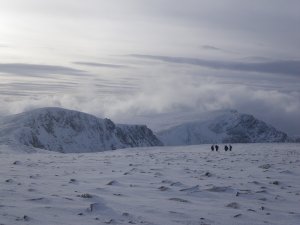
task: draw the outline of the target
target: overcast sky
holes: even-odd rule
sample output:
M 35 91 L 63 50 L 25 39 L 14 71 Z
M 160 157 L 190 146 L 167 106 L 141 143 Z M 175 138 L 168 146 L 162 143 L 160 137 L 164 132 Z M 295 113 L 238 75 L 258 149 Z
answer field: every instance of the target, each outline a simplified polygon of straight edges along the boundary
M 108 117 L 118 122 L 131 122 L 138 118 L 147 118 L 143 122 L 151 126 L 151 118 L 157 118 L 165 114 L 188 115 L 193 111 L 196 115 L 213 110 L 236 109 L 241 112 L 252 114 L 259 118 L 292 135 L 300 134 L 300 0 L 254 0 L 250 1 L 232 0 L 64 0 L 0 0 L 0 114 L 5 115 L 43 106 L 58 106 L 87 112 L 103 117 Z

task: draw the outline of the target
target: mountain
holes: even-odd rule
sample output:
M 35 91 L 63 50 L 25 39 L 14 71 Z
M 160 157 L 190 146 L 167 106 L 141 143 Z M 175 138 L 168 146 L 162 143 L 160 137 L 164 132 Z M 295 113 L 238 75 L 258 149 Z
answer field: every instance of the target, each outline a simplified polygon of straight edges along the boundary
M 293 136 L 289 137 L 289 142 L 300 143 L 300 136 L 298 135 Z
M 278 130 L 262 121 L 257 119 L 251 115 L 239 113 L 234 110 L 229 110 L 207 120 L 196 121 L 184 123 L 182 124 L 157 133 L 157 135 L 164 144 L 173 146 L 178 145 L 188 145 L 208 143 L 251 143 L 274 142 L 285 142 L 289 140 L 287 134 Z
M 8 145 L 10 144 L 27 146 L 42 149 L 67 153 L 74 152 L 95 152 L 120 148 L 135 147 L 158 146 L 162 145 L 161 141 L 155 136 L 151 130 L 144 125 L 130 125 L 116 124 L 108 119 L 101 119 L 88 114 L 76 111 L 59 108 L 43 108 L 14 115 L 5 117 L 0 120 L 0 143 Z

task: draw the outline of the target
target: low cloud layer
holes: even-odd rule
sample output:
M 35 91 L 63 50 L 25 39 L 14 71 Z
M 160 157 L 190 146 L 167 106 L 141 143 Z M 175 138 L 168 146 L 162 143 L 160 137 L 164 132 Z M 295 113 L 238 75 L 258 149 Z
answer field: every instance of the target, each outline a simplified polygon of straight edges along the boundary
M 158 60 L 164 62 L 160 64 L 140 64 L 140 70 L 125 69 L 130 74 L 128 78 L 121 76 L 117 77 L 113 76 L 103 76 L 68 67 L 28 64 L 0 64 L 1 73 L 23 76 L 34 76 L 30 83 L 24 82 L 18 78 L 13 82 L 0 84 L 0 91 L 1 95 L 0 102 L 2 106 L 0 114 L 6 115 L 40 107 L 53 106 L 63 107 L 91 113 L 98 116 L 111 118 L 117 122 L 144 123 L 157 130 L 176 114 L 176 121 L 184 121 L 188 118 L 197 119 L 204 113 L 217 110 L 236 109 L 241 112 L 253 114 L 259 118 L 290 134 L 299 134 L 300 123 L 298 117 L 300 110 L 300 92 L 296 83 L 297 76 L 288 76 L 291 80 L 277 76 L 275 80 L 270 73 L 263 79 L 259 76 L 247 76 L 247 70 L 233 76 L 220 69 L 220 77 L 210 70 L 205 76 L 196 68 L 189 65 L 199 65 L 199 59 L 191 62 L 192 58 L 183 58 L 172 57 L 165 58 L 141 55 L 136 55 L 134 63 L 138 65 L 140 59 Z M 169 64 L 178 62 L 184 66 L 180 69 Z M 62 76 L 71 78 L 69 79 L 58 79 Z M 152 71 L 152 76 L 149 76 L 149 67 Z M 213 66 L 215 61 L 209 61 Z M 137 73 L 134 79 L 133 72 Z
M 0 73 L 12 74 L 15 75 L 24 76 L 28 76 L 41 77 L 49 75 L 76 75 L 76 76 L 85 74 L 85 71 L 80 70 L 69 67 L 53 65 L 36 64 L 16 63 L 1 63 L 0 66 Z
M 96 67 L 114 68 L 126 68 L 128 67 L 124 65 L 110 64 L 99 63 L 91 62 L 73 62 L 74 64 L 87 66 Z
M 219 51 L 223 51 L 223 49 L 218 48 L 214 46 L 208 45 L 202 45 L 202 47 L 201 45 L 202 49 L 208 50 Z
M 300 76 L 300 60 L 278 60 L 274 61 L 254 62 L 240 62 L 236 61 L 236 62 L 214 60 L 210 60 L 195 58 L 178 57 L 168 56 L 149 55 L 137 54 L 132 54 L 131 57 L 138 57 L 136 58 L 155 60 L 164 62 L 180 64 L 185 64 L 206 67 L 212 69 L 223 70 L 240 71 L 262 73 L 276 74 L 283 75 Z
M 177 115 L 176 120 L 181 121 L 188 119 L 199 119 L 202 113 L 218 110 L 236 109 L 241 112 L 253 114 L 255 116 L 290 134 L 298 134 L 298 128 L 300 124 L 298 113 L 300 110 L 300 92 L 282 92 L 275 90 L 263 90 L 240 84 L 229 83 L 225 84 L 216 80 L 208 80 L 198 79 L 192 76 L 186 76 L 184 77 L 176 76 L 172 78 L 164 78 L 148 80 L 142 83 L 139 89 L 131 93 L 126 93 L 122 87 L 119 88 L 115 87 L 114 92 L 108 95 L 103 88 L 93 84 L 88 84 L 84 87 L 73 88 L 69 94 L 65 93 L 35 96 L 12 101 L 9 97 L 1 99 L 2 113 L 9 114 L 40 107 L 51 106 L 63 107 L 91 113 L 98 116 L 110 118 L 117 122 L 128 123 L 142 123 L 148 125 L 156 130 L 163 128 L 161 126 Z M 190 117 L 192 112 L 193 118 Z

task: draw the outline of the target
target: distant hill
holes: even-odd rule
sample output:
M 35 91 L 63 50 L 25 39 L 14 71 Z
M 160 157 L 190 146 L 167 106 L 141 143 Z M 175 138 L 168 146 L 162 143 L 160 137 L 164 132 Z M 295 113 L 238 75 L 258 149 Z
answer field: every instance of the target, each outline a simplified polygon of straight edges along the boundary
M 251 115 L 239 113 L 234 110 L 230 110 L 217 114 L 216 116 L 207 120 L 195 121 L 185 123 L 178 125 L 157 133 L 157 135 L 164 144 L 173 146 L 178 145 L 188 145 L 208 143 L 251 143 L 274 142 L 285 142 L 289 141 L 287 134 L 278 130 L 262 121 L 257 119 Z
M 300 143 L 300 136 L 293 136 L 289 137 L 289 142 L 291 142 Z
M 116 124 L 108 119 L 101 119 L 88 114 L 76 111 L 59 108 L 43 108 L 5 117 L 0 120 L 0 143 L 7 145 L 11 144 L 18 145 L 24 145 L 30 147 L 66 153 L 75 152 L 95 152 L 114 149 L 133 147 L 160 146 L 162 143 L 153 133 L 153 132 L 144 125 L 128 125 Z

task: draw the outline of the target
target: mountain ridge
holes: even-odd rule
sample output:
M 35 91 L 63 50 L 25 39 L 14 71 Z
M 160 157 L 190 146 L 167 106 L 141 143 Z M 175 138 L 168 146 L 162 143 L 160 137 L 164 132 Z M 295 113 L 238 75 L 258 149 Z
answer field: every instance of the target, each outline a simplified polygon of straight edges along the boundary
M 113 150 L 118 148 L 159 146 L 163 144 L 160 141 L 146 125 L 132 125 L 116 124 L 109 119 L 102 119 L 86 113 L 54 107 L 48 107 L 33 110 L 18 114 L 5 117 L 0 120 L 0 143 L 10 143 L 12 142 L 35 148 L 61 152 L 95 152 L 107 150 Z
M 145 125 L 136 125 L 116 124 L 111 120 L 106 118 L 102 119 L 92 115 L 82 112 L 55 107 L 46 107 L 4 117 L 0 119 L 0 144 L 10 146 L 14 149 L 25 149 L 29 152 L 33 149 L 40 149 L 60 152 L 64 153 L 81 152 L 95 152 L 122 148 L 141 147 L 160 146 L 164 145 L 169 146 L 177 146 L 199 144 L 224 143 L 251 143 L 274 142 L 297 142 L 297 139 L 290 137 L 285 133 L 262 121 L 257 119 L 252 115 L 240 113 L 235 110 L 213 113 L 207 117 L 199 117 L 199 120 L 193 121 L 189 121 L 155 133 Z
M 250 143 L 273 142 L 286 142 L 290 140 L 287 134 L 262 121 L 257 119 L 252 115 L 240 113 L 235 110 L 229 110 L 217 116 L 204 121 L 203 120 L 184 123 L 156 133 L 157 135 L 165 145 L 188 145 L 197 144 L 220 143 Z

